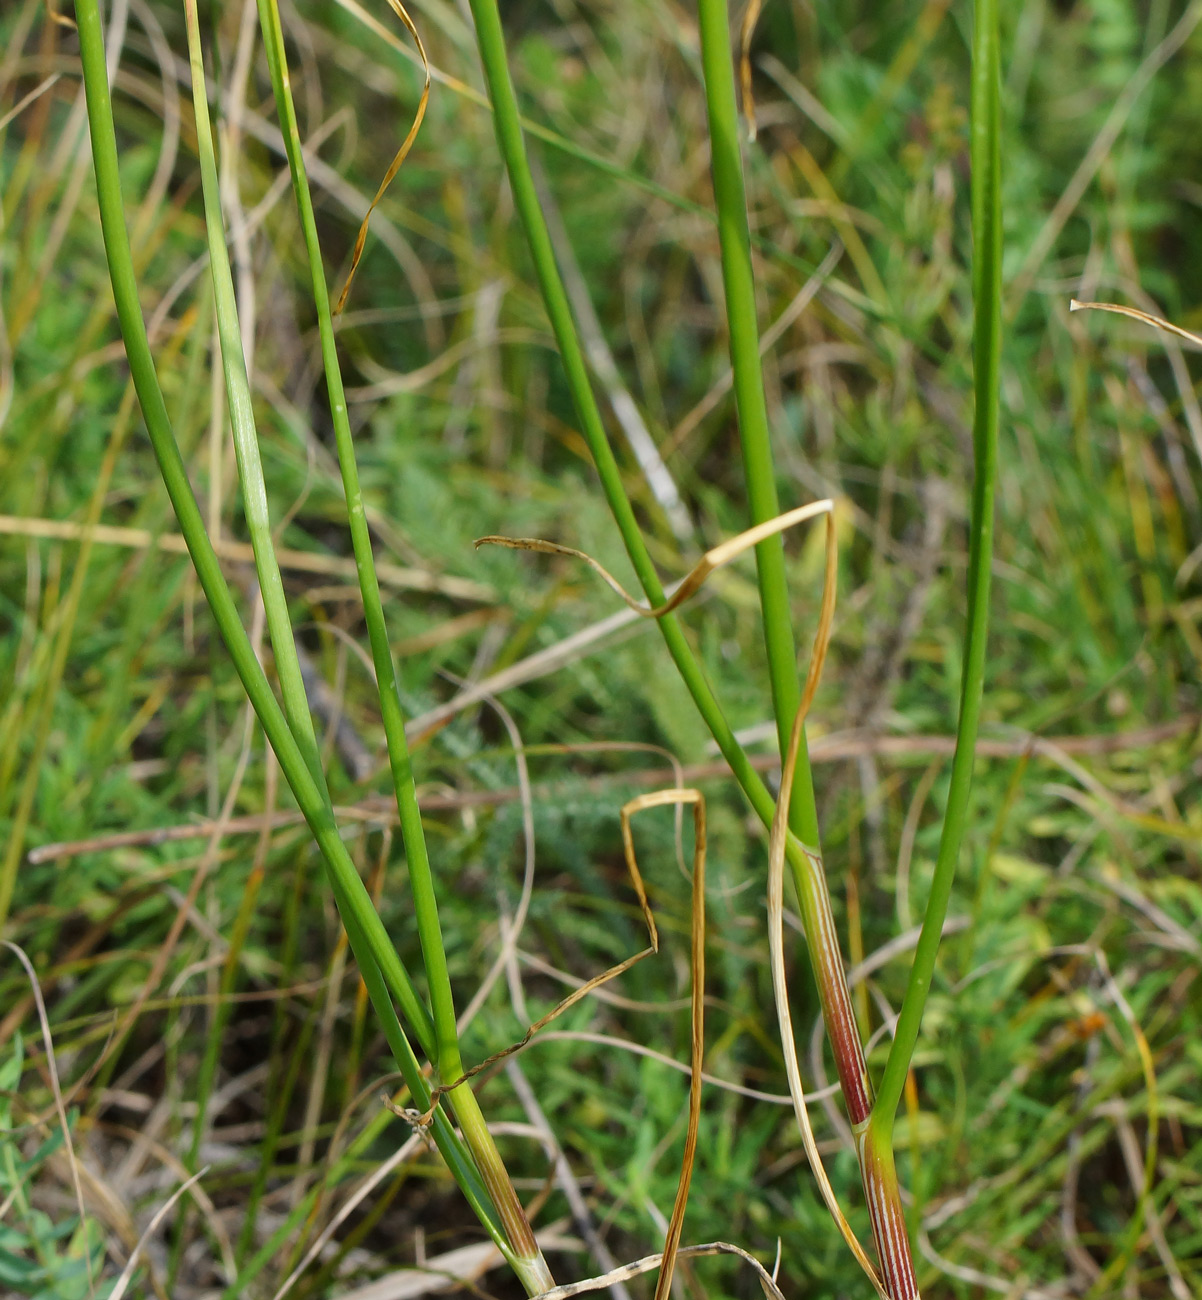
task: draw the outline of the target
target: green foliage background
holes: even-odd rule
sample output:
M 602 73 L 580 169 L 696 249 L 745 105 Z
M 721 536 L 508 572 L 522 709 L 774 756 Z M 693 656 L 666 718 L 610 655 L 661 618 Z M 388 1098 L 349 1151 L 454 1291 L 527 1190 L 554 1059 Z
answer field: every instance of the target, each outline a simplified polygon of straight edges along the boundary
M 1123 1294 L 1197 1293 L 1202 1263 L 1198 962 L 1202 911 L 1198 733 L 1202 529 L 1195 361 L 1123 321 L 1068 315 L 1070 296 L 1155 304 L 1179 325 L 1202 327 L 1202 36 L 1195 30 L 1128 108 L 1124 97 L 1145 60 L 1196 4 L 1026 1 L 1004 13 L 1008 315 L 991 659 L 975 815 L 898 1142 L 928 1294 Z M 0 14 L 0 116 L 50 74 L 60 75 L 0 136 L 0 514 L 14 521 L 0 539 L 0 840 L 16 878 L 6 936 L 30 953 L 43 987 L 93 1228 L 79 1226 L 27 980 L 11 954 L 0 969 L 0 1068 L 12 1109 L 0 1147 L 0 1284 L 23 1294 L 88 1294 L 77 1262 L 108 1234 L 107 1280 L 176 1182 L 203 1053 L 215 1049 L 223 1104 L 202 1147 L 213 1211 L 190 1218 L 179 1296 L 222 1288 L 222 1232 L 243 1260 L 333 1168 L 320 1208 L 244 1288 L 267 1296 L 358 1180 L 406 1135 L 376 1101 L 386 1054 L 363 1010 L 314 853 L 297 827 L 225 837 L 153 987 L 147 981 L 200 865 L 204 839 L 125 845 L 39 861 L 40 846 L 211 819 L 239 773 L 244 701 L 184 559 L 169 551 L 35 536 L 38 519 L 171 533 L 174 523 L 126 389 L 81 127 L 75 38 L 29 0 Z M 854 752 L 817 770 L 837 919 L 856 962 L 920 915 L 942 807 L 959 672 L 970 446 L 966 4 L 894 2 L 766 6 L 752 46 L 759 132 L 747 155 L 764 329 L 783 314 L 837 239 L 844 249 L 821 291 L 771 348 L 766 365 L 783 504 L 835 495 L 841 520 L 840 610 L 813 730 Z M 439 83 L 421 137 L 379 213 L 340 338 L 380 558 L 490 585 L 482 602 L 393 589 L 388 611 L 411 715 L 614 612 L 611 595 L 576 565 L 471 547 L 486 532 L 555 538 L 629 573 L 586 459 L 483 109 Z M 686 6 L 507 4 L 512 63 L 528 117 L 574 145 L 538 154 L 612 351 L 692 514 L 695 551 L 684 550 L 624 450 L 630 486 L 666 578 L 746 522 L 730 396 L 687 420 L 728 368 L 693 16 Z M 168 401 L 201 498 L 218 503 L 225 538 L 244 536 L 228 457 L 213 459 L 212 321 L 179 11 L 133 5 L 115 95 L 128 203 Z M 532 752 L 537 882 L 520 948 L 530 1016 L 585 978 L 642 945 L 618 843 L 617 810 L 654 754 Z M 555 1037 L 520 1058 L 619 1260 L 656 1248 L 683 1141 L 684 1076 L 615 1045 Z M 283 545 L 325 556 L 348 554 L 296 223 L 287 200 L 269 207 L 249 244 L 264 462 Z M 864 1288 L 821 1206 L 786 1111 L 710 1086 L 685 1240 L 732 1239 L 770 1260 L 779 1238 L 786 1292 L 831 1297 Z M 319 217 L 332 285 L 345 268 L 361 211 L 409 124 L 421 83 L 416 68 L 337 3 L 303 3 L 289 24 L 303 132 L 320 133 Z M 706 779 L 711 829 L 709 1070 L 721 1080 L 782 1094 L 763 926 L 764 839 L 729 781 Z M 653 632 L 639 628 L 503 696 L 527 747 L 621 741 L 663 745 L 687 765 L 713 763 L 703 731 Z M 520 896 L 522 815 L 507 797 L 428 813 L 452 975 L 466 1005 Z M 558 1026 L 687 1056 L 687 888 L 674 869 L 670 818 L 638 828 L 666 951 Z M 414 1260 L 419 1227 L 431 1256 L 477 1237 L 447 1178 L 425 1159 L 356 1211 L 296 1293 L 332 1296 Z M 329 744 L 330 786 L 347 807 L 387 788 L 349 578 L 285 573 L 303 643 L 344 717 L 378 760 L 365 779 Z M 761 725 L 770 711 L 749 567 L 735 566 L 685 620 L 734 726 Z M 471 709 L 425 740 L 416 755 L 422 789 L 453 797 L 513 789 L 515 758 L 494 712 Z M 377 824 L 346 822 L 397 946 L 416 950 L 400 852 Z M 254 210 L 279 174 L 265 71 L 254 63 L 236 169 L 243 209 Z M 479 89 L 472 35 L 458 7 L 430 0 L 412 10 L 436 66 Z M 466 1037 L 471 1060 L 505 1047 L 525 1029 L 502 978 Z M 798 629 L 809 629 L 822 569 L 816 536 L 787 546 Z M 1110 114 L 1124 123 L 1040 257 L 1044 227 Z M 874 971 L 858 1008 L 870 1033 L 899 1005 L 907 965 L 894 959 Z M 202 8 L 220 87 L 233 84 L 240 6 Z M 286 808 L 255 735 L 234 813 Z M 833 1182 L 863 1234 L 854 1158 L 815 1106 Z M 756 1283 L 727 1260 L 683 1270 L 686 1291 L 752 1295 Z M 506 1136 L 506 1156 L 532 1196 L 547 1172 L 538 1143 Z M 229 998 L 219 982 L 236 915 L 257 886 Z M 818 1009 L 800 949 L 792 975 L 795 1020 L 808 1031 Z M 525 1119 L 504 1073 L 485 1087 L 489 1116 Z M 149 995 L 130 1036 L 105 1055 L 115 1015 Z M 1155 1098 L 1141 1068 L 1135 1025 L 1152 1051 Z M 582 1256 L 557 1263 L 563 1278 L 593 1270 Z M 1151 1197 L 1137 1196 L 1151 1138 Z M 260 1182 L 253 1234 L 238 1239 Z M 539 1221 L 567 1212 L 554 1191 Z

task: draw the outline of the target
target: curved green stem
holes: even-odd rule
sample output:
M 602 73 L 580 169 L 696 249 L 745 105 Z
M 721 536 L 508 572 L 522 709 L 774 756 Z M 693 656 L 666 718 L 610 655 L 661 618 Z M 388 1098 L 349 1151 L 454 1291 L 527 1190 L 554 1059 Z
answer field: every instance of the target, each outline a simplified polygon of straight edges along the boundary
M 421 822 L 393 660 L 387 632 L 337 354 L 328 293 L 296 114 L 291 93 L 279 10 L 275 0 L 258 0 L 259 18 L 310 269 L 311 288 L 316 309 L 324 369 L 351 536 L 401 824 L 436 1033 L 435 1063 L 445 1083 L 463 1074 L 455 1014 L 429 859 Z
M 436 1047 L 433 1023 L 392 945 L 340 836 L 326 792 L 317 782 L 255 656 L 209 539 L 168 417 L 145 330 L 124 217 L 114 128 L 105 61 L 104 44 L 97 0 L 75 0 L 102 229 L 118 317 L 132 375 L 158 464 L 205 596 L 244 687 L 322 855 L 352 947 L 403 1078 L 418 1105 L 428 1105 L 430 1093 L 419 1064 L 396 1015 L 392 999 L 400 1006 L 425 1052 L 433 1056 Z M 471 1156 L 440 1109 L 433 1118 L 433 1134 L 446 1161 L 490 1233 L 508 1254 L 509 1248 Z

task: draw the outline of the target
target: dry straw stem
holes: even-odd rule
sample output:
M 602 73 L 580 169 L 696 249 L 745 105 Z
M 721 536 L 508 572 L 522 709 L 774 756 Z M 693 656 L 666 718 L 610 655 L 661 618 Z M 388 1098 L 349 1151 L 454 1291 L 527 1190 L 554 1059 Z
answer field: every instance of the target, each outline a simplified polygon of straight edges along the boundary
M 341 313 L 348 297 L 365 245 L 370 219 L 412 148 L 424 118 L 428 104 L 431 84 L 431 67 L 424 44 L 412 19 L 399 0 L 388 0 L 389 5 L 401 20 L 414 40 L 421 59 L 424 77 L 423 88 L 413 122 L 376 192 L 362 220 L 357 236 L 346 280 L 333 311 L 335 317 Z
M 23 111 L 54 86 L 63 74 L 57 72 L 48 76 L 8 111 L 0 117 L 0 131 L 5 128 Z
M 1198 347 L 1202 347 L 1202 335 L 1187 330 L 1164 319 L 1129 306 L 1098 302 L 1084 302 L 1070 299 L 1070 312 L 1089 310 L 1096 310 L 1113 313 L 1134 319 L 1181 338 Z
M 780 514 L 737 535 L 706 552 L 663 605 L 652 608 L 631 596 L 623 587 L 600 563 L 584 552 L 548 540 L 490 535 L 477 539 L 474 546 L 497 545 L 514 549 L 564 555 L 582 560 L 598 574 L 635 614 L 647 618 L 659 618 L 673 612 L 696 592 L 713 572 L 729 563 L 745 551 L 793 526 L 823 514 L 832 519 L 834 506 L 830 499 L 824 499 Z
M 415 1134 L 391 1156 L 376 1167 L 345 1202 L 317 1236 L 301 1259 L 274 1293 L 272 1300 L 283 1300 L 307 1268 L 322 1252 L 344 1222 L 367 1197 L 400 1166 L 412 1160 L 423 1145 L 422 1135 Z
M 136 1269 L 138 1260 L 159 1225 L 180 1198 L 201 1180 L 203 1176 L 208 1173 L 210 1166 L 206 1165 L 184 1181 L 156 1212 L 143 1232 L 109 1295 L 107 1300 L 122 1300 Z
M 537 1300 L 569 1300 L 576 1296 L 597 1291 L 634 1278 L 661 1266 L 665 1254 L 661 1253 L 644 1257 L 599 1276 L 577 1283 L 562 1285 L 543 1294 Z M 785 1300 L 773 1273 L 769 1273 L 751 1254 L 739 1246 L 724 1242 L 711 1242 L 680 1248 L 677 1258 L 696 1258 L 723 1254 L 737 1256 L 753 1268 L 768 1300 Z
M 818 685 L 829 645 L 836 598 L 837 560 L 837 538 L 833 514 L 827 514 L 826 557 L 822 603 L 803 695 L 793 723 L 782 772 L 780 792 L 770 834 L 767 910 L 773 985 L 787 1076 L 794 1109 L 810 1164 L 827 1208 L 856 1259 L 883 1300 L 889 1300 L 888 1293 L 842 1211 L 822 1163 L 808 1115 L 795 1044 L 785 970 L 783 919 L 784 870 L 789 810 L 804 723 Z M 841 962 L 837 938 L 828 927 L 821 927 L 818 934 L 835 946 L 834 960 Z M 812 868 L 821 873 L 821 861 L 805 852 Z
M 177 533 L 155 533 L 147 529 L 0 514 L 0 534 L 35 538 L 117 546 L 137 550 L 157 549 L 180 555 L 188 554 L 187 538 Z M 469 579 L 437 574 L 421 569 L 376 560 L 376 572 L 382 584 L 398 589 L 438 593 L 450 598 L 493 603 L 497 597 L 495 590 L 485 584 Z M 275 553 L 281 570 L 353 579 L 356 575 L 354 558 L 277 546 Z M 213 552 L 221 559 L 234 563 L 253 563 L 253 549 L 250 544 L 223 537 L 212 537 Z

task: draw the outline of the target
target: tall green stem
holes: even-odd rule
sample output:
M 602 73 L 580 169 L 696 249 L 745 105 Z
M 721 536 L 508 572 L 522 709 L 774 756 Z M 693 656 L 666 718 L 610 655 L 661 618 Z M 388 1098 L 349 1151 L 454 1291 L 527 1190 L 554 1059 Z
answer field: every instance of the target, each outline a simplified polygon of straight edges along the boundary
M 698 0 L 701 49 L 731 359 L 745 478 L 753 524 L 765 521 L 780 513 L 762 372 L 753 269 L 726 0 Z M 842 1088 L 854 1124 L 866 1119 L 871 1103 L 871 1090 L 861 1043 L 847 987 L 841 952 L 835 933 L 821 852 L 813 779 L 803 731 L 790 801 L 790 829 L 808 852 L 798 852 L 794 843 L 790 863 L 825 1019 Z M 785 754 L 801 698 L 782 541 L 778 534 L 757 546 L 756 557 L 762 621 L 780 749 Z
M 422 826 L 397 679 L 382 603 L 348 415 L 318 234 L 288 71 L 277 0 L 258 0 L 259 18 L 307 253 L 328 395 L 352 541 L 408 867 L 414 908 L 430 994 L 435 1040 L 434 1061 L 442 1083 L 451 1084 L 464 1073 L 453 998 L 430 861 Z M 506 1235 L 509 1261 L 530 1294 L 551 1288 L 553 1280 L 471 1088 L 461 1085 L 447 1094 Z
M 753 270 L 726 0 L 698 0 L 701 52 L 711 150 L 711 167 L 717 215 L 733 381 L 746 486 L 753 525 L 780 514 L 762 373 Z M 784 560 L 783 541 L 779 533 L 756 546 L 756 561 L 764 635 L 780 752 L 784 755 L 801 698 Z M 816 850 L 820 843 L 816 806 L 808 754 L 803 736 L 790 806 L 791 824 L 804 843 Z
M 401 1008 L 425 1052 L 433 1057 L 436 1047 L 433 1023 L 392 945 L 340 836 L 325 789 L 318 783 L 258 663 L 205 528 L 168 416 L 145 330 L 125 222 L 102 31 L 97 0 L 76 0 L 76 11 L 103 238 L 117 312 L 131 372 L 158 464 L 205 596 L 249 698 L 322 855 L 352 947 L 399 1068 L 418 1106 L 428 1106 L 430 1093 L 418 1061 L 398 1021 L 392 1000 Z M 440 1108 L 432 1119 L 435 1141 L 480 1219 L 509 1258 L 512 1252 L 474 1162 Z
M 1000 61 L 997 0 L 976 0 L 974 11 L 971 126 L 975 411 L 973 433 L 975 462 L 968 583 L 968 610 L 957 736 L 948 800 L 930 893 L 906 991 L 871 1122 L 873 1142 L 891 1146 L 894 1120 L 921 1024 L 966 823 L 985 674 L 994 515 L 1000 387 L 1002 260 Z
M 698 0 L 699 28 L 731 358 L 745 478 L 754 524 L 780 513 L 762 373 L 751 248 L 726 0 Z M 821 853 L 813 780 L 803 732 L 791 795 L 789 829 L 803 841 L 803 853 L 790 859 L 826 1028 L 853 1130 L 861 1133 L 871 1114 L 872 1093 L 862 1044 L 849 993 Z M 786 753 L 800 696 L 782 540 L 778 535 L 756 547 L 761 612 L 780 750 Z M 884 1282 L 894 1300 L 907 1300 L 918 1295 L 891 1151 L 888 1160 L 866 1159 L 861 1148 L 861 1172 Z

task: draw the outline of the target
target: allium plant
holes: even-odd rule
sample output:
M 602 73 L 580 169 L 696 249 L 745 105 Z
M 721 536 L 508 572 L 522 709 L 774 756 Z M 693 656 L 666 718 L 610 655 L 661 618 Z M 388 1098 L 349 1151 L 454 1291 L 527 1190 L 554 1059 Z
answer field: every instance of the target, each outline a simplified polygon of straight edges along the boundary
M 874 1090 L 854 1015 L 833 920 L 803 725 L 826 642 L 818 638 L 803 699 L 780 531 L 797 511 L 781 513 L 762 375 L 743 159 L 747 133 L 738 115 L 727 0 L 698 0 L 697 14 L 732 370 L 765 645 L 784 776 L 779 803 L 747 760 L 689 645 L 648 552 L 604 426 L 527 154 L 497 0 L 470 0 L 499 146 L 579 421 L 616 526 L 676 669 L 755 813 L 770 829 L 769 909 L 779 1016 L 799 1122 L 827 1203 L 878 1291 L 892 1300 L 911 1300 L 918 1292 L 893 1156 L 893 1124 L 921 1024 L 965 824 L 985 666 L 998 408 L 1001 232 L 998 12 L 996 0 L 975 0 L 972 57 L 972 197 L 975 421 L 968 611 L 956 752 L 936 869 L 907 988 L 884 1072 Z M 331 308 L 293 102 L 277 0 L 258 0 L 259 21 L 307 254 L 332 419 L 421 947 L 427 998 L 421 995 L 397 953 L 340 837 L 322 767 L 274 549 L 224 227 L 195 0 L 184 0 L 212 283 L 238 471 L 280 691 L 278 699 L 259 664 L 202 520 L 168 416 L 143 321 L 119 186 L 118 160 L 98 0 L 75 0 L 102 226 L 112 285 L 131 372 L 160 470 L 210 608 L 252 705 L 318 846 L 353 952 L 411 1100 L 476 1214 L 531 1296 L 551 1289 L 552 1279 L 465 1074 L 437 909 L 435 880 L 427 854 L 336 352 Z M 786 862 L 796 891 L 822 1010 L 857 1148 L 880 1271 L 854 1239 L 822 1170 L 806 1117 L 783 978 L 781 891 Z M 831 549 L 820 625 L 829 631 L 834 574 Z M 677 1237 L 688 1180 L 686 1167 L 673 1226 Z M 667 1258 L 659 1279 L 662 1294 L 672 1272 Z M 435 1086 L 426 1078 L 422 1057 L 434 1067 Z M 391 0 L 419 44 L 409 16 Z M 415 122 L 389 180 L 417 130 Z

